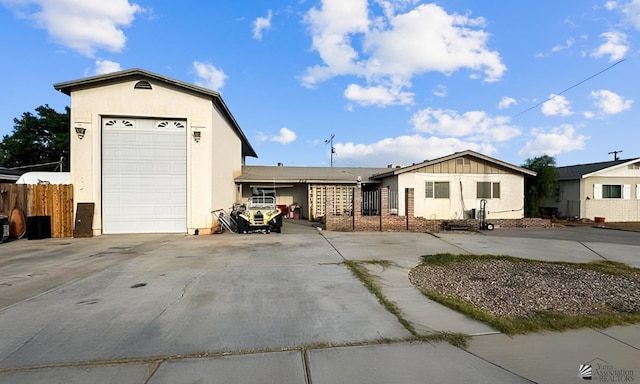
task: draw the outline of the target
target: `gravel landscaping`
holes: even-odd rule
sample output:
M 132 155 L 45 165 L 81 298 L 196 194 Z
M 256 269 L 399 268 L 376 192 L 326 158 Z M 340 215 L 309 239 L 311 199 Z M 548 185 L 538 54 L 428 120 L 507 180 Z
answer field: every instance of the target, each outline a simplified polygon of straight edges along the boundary
M 556 264 L 497 259 L 485 259 L 476 261 L 468 260 L 441 265 L 435 264 L 422 264 L 409 271 L 409 279 L 414 286 L 423 291 L 435 291 L 445 295 L 459 298 L 497 316 L 511 318 L 528 318 L 541 312 L 550 311 L 570 316 L 581 315 L 593 315 L 605 312 L 632 313 L 640 313 L 640 271 L 631 272 L 626 276 L 615 275 L 581 268 L 565 264 Z

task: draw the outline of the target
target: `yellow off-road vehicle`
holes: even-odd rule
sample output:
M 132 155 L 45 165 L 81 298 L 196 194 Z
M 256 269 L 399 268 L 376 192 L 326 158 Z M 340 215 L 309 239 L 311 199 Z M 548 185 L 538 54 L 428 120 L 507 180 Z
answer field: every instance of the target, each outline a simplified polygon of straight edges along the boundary
M 246 203 L 234 205 L 230 215 L 235 223 L 237 233 L 247 233 L 257 231 L 275 232 L 280 234 L 282 227 L 282 213 L 275 203 L 275 197 L 269 196 L 252 196 Z

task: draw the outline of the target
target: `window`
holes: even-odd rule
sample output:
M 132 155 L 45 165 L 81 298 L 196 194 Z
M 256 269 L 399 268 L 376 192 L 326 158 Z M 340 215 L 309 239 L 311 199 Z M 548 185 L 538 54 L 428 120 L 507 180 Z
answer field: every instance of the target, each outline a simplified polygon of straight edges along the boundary
M 602 198 L 612 198 L 621 199 L 622 197 L 622 186 L 620 185 L 603 185 L 602 188 Z
M 449 182 L 435 182 L 427 181 L 425 184 L 425 198 L 440 198 L 449 199 Z
M 594 199 L 631 199 L 631 185 L 609 184 L 594 184 Z
M 477 198 L 500 198 L 500 182 L 477 182 Z

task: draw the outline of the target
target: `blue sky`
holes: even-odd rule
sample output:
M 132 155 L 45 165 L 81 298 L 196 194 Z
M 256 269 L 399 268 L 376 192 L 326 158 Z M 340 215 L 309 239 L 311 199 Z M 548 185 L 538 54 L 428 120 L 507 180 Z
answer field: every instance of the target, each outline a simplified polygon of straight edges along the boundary
M 0 135 L 11 133 L 14 119 L 46 103 L 60 112 L 70 103 L 69 97 L 54 90 L 51 84 L 129 68 L 140 68 L 219 91 L 260 157 L 248 159 L 247 164 L 330 166 L 330 146 L 324 142 L 334 133 L 334 166 L 366 166 L 407 165 L 469 149 L 518 165 L 528 158 L 547 154 L 555 157 L 559 166 L 611 160 L 611 151 L 621 151 L 619 158 L 640 158 L 640 87 L 638 57 L 640 42 L 640 0 L 486 1 L 452 0 L 435 3 L 411 0 L 174 1 L 126 0 L 0 0 L 0 70 L 4 86 L 0 114 Z

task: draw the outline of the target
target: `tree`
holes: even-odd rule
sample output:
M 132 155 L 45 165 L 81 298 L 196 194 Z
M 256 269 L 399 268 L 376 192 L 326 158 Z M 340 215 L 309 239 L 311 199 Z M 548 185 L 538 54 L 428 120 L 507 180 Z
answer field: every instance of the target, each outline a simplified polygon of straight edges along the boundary
M 37 115 L 27 112 L 23 113 L 21 119 L 14 118 L 14 129 L 10 135 L 5 135 L 0 143 L 0 165 L 9 168 L 56 162 L 63 158 L 63 170 L 68 170 L 70 149 L 69 138 L 70 108 L 66 107 L 64 113 L 59 113 L 46 105 L 36 108 Z
M 556 162 L 554 157 L 545 155 L 531 159 L 526 159 L 522 167 L 533 171 L 537 172 L 536 177 L 527 177 L 525 180 L 525 212 L 527 217 L 535 217 L 539 216 L 539 210 L 541 201 L 546 198 L 553 196 L 558 176 L 556 168 Z

